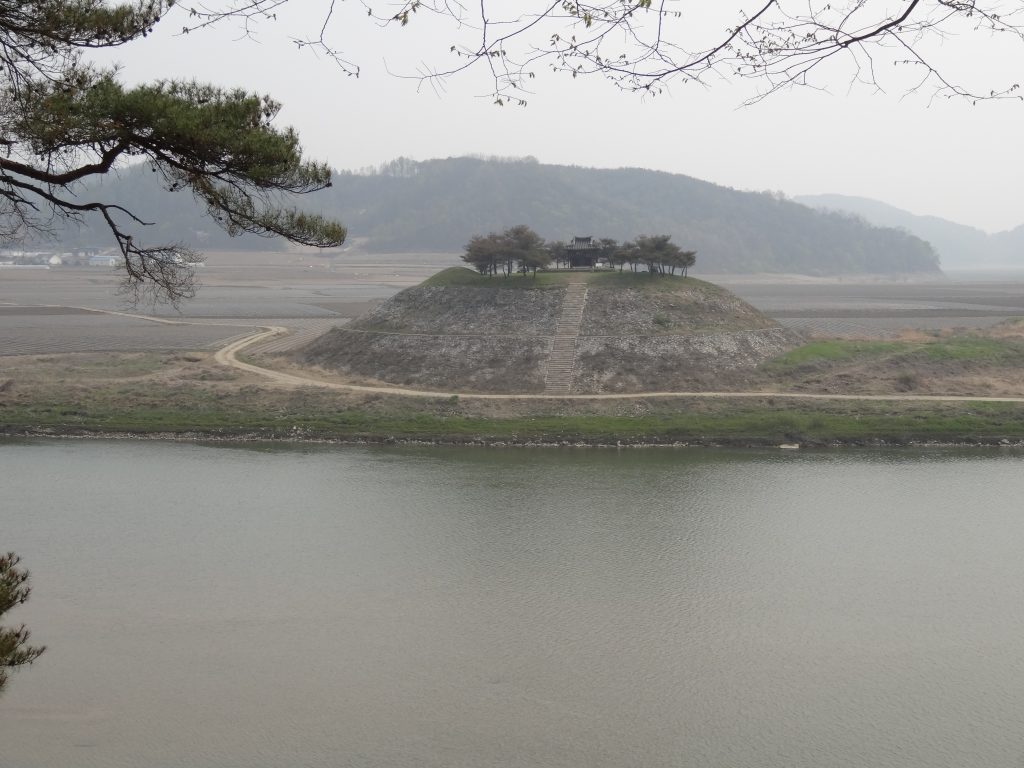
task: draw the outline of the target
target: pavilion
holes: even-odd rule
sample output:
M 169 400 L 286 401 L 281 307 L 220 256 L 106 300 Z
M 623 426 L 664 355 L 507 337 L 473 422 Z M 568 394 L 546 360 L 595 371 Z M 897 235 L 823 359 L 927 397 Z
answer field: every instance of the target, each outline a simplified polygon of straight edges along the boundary
M 568 263 L 570 268 L 593 268 L 603 250 L 600 244 L 595 242 L 593 236 L 574 236 L 572 241 L 567 244 L 565 249 Z

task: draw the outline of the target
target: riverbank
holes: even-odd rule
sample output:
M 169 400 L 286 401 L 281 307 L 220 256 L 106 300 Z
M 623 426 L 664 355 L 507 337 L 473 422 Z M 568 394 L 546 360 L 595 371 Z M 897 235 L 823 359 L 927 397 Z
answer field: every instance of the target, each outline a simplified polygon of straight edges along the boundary
M 208 353 L 93 354 L 7 358 L 0 382 L 0 436 L 100 436 L 200 440 L 333 442 L 340 443 L 418 443 L 467 445 L 720 446 L 877 446 L 927 444 L 988 445 L 1024 444 L 1024 403 L 861 400 L 803 400 L 766 396 L 737 399 L 666 397 L 610 400 L 526 399 L 489 400 L 466 397 L 415 398 L 368 392 L 346 392 L 310 387 L 286 388 L 269 385 L 257 376 L 216 364 Z
M 823 441 L 812 439 L 802 443 L 782 442 L 768 438 L 720 438 L 702 437 L 684 441 L 665 441 L 643 442 L 627 439 L 611 443 L 580 438 L 555 442 L 542 439 L 496 439 L 482 436 L 468 439 L 434 439 L 387 436 L 365 437 L 312 437 L 306 433 L 274 435 L 267 432 L 253 433 L 237 433 L 184 431 L 180 432 L 116 432 L 79 429 L 28 428 L 0 431 L 0 440 L 60 439 L 65 440 L 129 440 L 183 442 L 206 444 L 265 444 L 270 445 L 293 444 L 353 446 L 393 445 L 412 446 L 503 448 L 572 448 L 599 449 L 702 448 L 760 449 L 777 448 L 781 450 L 876 448 L 957 448 L 1024 449 L 1024 437 L 1015 438 L 981 437 L 968 439 L 868 438 Z
M 248 441 L 319 441 L 345 443 L 414 443 L 492 445 L 627 445 L 766 446 L 797 444 L 804 446 L 875 446 L 925 444 L 1000 445 L 1024 443 L 1024 402 L 949 401 L 918 399 L 822 400 L 820 393 L 727 397 L 671 396 L 607 399 L 445 396 L 428 397 L 314 386 L 285 386 L 251 370 L 223 365 L 209 352 L 168 352 L 160 353 L 94 353 L 6 357 L 0 379 L 0 436 L 101 436 Z

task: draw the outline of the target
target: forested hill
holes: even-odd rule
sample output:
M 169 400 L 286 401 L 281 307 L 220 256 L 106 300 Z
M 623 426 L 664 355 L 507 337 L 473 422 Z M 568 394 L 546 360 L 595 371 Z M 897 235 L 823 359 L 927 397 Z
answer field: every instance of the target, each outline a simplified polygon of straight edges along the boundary
M 874 227 L 848 215 L 817 211 L 769 194 L 742 192 L 680 175 L 637 169 L 610 170 L 540 164 L 531 160 L 507 161 L 455 158 L 420 162 L 397 160 L 373 174 L 339 174 L 331 193 L 352 237 L 368 237 L 368 248 L 381 251 L 460 250 L 473 234 L 495 231 L 524 222 L 548 240 L 567 240 L 578 234 L 627 240 L 639 234 L 671 234 L 680 247 L 697 251 L 700 272 L 788 272 L 809 274 L 937 272 L 938 258 L 929 244 L 905 232 Z
M 627 240 L 642 234 L 670 234 L 683 249 L 697 251 L 698 272 L 785 272 L 818 275 L 861 273 L 925 273 L 938 271 L 938 258 L 929 244 L 903 231 L 875 227 L 849 214 L 818 211 L 767 193 L 742 192 L 684 176 L 638 169 L 609 170 L 539 164 L 531 160 L 493 160 L 454 158 L 421 162 L 398 159 L 373 172 L 337 173 L 333 188 L 299 199 L 302 206 L 338 217 L 349 229 L 349 243 L 374 252 L 429 251 L 459 252 L 474 234 L 487 234 L 522 222 L 549 240 L 567 240 L 578 234 Z M 142 167 L 122 172 L 118 180 L 104 182 L 108 198 L 125 203 L 158 225 L 139 232 L 149 242 L 183 241 L 200 249 L 285 247 L 283 241 L 255 238 L 229 239 L 187 193 L 162 191 L 148 170 Z M 66 234 L 68 245 L 111 245 L 108 234 L 99 226 Z
M 1020 266 L 1024 261 L 1024 226 L 995 234 L 938 217 L 917 215 L 873 199 L 832 194 L 796 197 L 796 201 L 815 208 L 844 212 L 855 215 L 876 226 L 901 228 L 931 243 L 938 253 L 944 268 L 963 269 Z

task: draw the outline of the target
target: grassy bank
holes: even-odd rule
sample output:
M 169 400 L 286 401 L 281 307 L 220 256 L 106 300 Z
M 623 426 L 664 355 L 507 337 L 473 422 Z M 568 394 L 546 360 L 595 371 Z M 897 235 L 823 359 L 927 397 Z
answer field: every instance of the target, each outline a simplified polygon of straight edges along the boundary
M 200 389 L 193 391 L 130 393 L 120 390 L 120 403 L 101 393 L 78 400 L 73 406 L 45 399 L 0 408 L 0 431 L 7 434 L 165 433 L 219 437 L 364 441 L 411 440 L 462 443 L 473 442 L 631 444 L 670 444 L 674 443 L 762 445 L 795 442 L 814 445 L 935 442 L 993 443 L 1024 440 L 1024 405 L 993 403 L 864 403 L 809 401 L 737 401 L 669 398 L 647 402 L 632 401 L 567 407 L 565 411 L 533 401 L 514 401 L 502 413 L 452 399 L 426 400 L 383 398 L 344 402 L 316 392 L 271 396 L 260 390 L 225 399 Z
M 260 378 L 218 366 L 205 353 L 76 355 L 8 358 L 0 384 L 0 434 L 166 434 L 241 439 L 319 439 L 345 441 L 378 441 L 407 440 L 464 443 L 714 444 L 771 445 L 793 442 L 826 445 L 933 442 L 991 443 L 1024 441 L 1024 404 L 935 402 L 794 400 L 769 397 L 746 399 L 665 398 L 594 401 L 572 400 L 482 400 L 464 397 L 430 399 L 340 392 L 315 388 L 273 389 Z
M 283 418 L 257 413 L 228 412 L 197 414 L 193 412 L 138 408 L 126 413 L 82 412 L 36 409 L 8 415 L 0 425 L 0 435 L 50 435 L 127 434 L 246 439 L 300 439 L 357 442 L 419 441 L 445 443 L 580 444 L 608 445 L 617 444 L 771 445 L 796 442 L 807 446 L 944 443 L 992 444 L 1024 441 L 1024 411 L 989 407 L 975 413 L 923 412 L 844 415 L 792 409 L 752 408 L 694 416 L 679 414 L 674 417 L 546 416 L 515 418 L 448 417 L 410 412 L 383 415 L 350 408 L 327 417 L 296 413 Z

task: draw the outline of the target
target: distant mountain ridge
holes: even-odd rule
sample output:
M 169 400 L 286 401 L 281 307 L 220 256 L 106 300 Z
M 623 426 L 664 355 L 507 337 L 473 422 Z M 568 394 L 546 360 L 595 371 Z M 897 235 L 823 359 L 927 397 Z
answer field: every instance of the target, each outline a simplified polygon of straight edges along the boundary
M 963 269 L 991 267 L 1024 266 L 1024 225 L 1011 230 L 993 234 L 939 217 L 915 214 L 880 201 L 868 198 L 833 194 L 794 196 L 794 201 L 817 209 L 844 212 L 861 217 L 867 222 L 876 226 L 900 228 L 930 243 L 938 253 L 942 268 Z
M 540 164 L 534 160 L 496 160 L 464 157 L 418 162 L 400 158 L 371 173 L 337 172 L 332 188 L 297 199 L 300 206 L 338 218 L 349 228 L 349 241 L 370 252 L 460 251 L 471 237 L 525 222 L 547 240 L 567 240 L 578 234 L 626 240 L 642 234 L 670 234 L 682 248 L 697 251 L 697 270 L 702 273 L 790 273 L 814 275 L 939 273 L 938 255 L 929 243 L 905 231 L 874 226 L 850 214 L 819 211 L 770 193 L 743 192 L 682 175 L 633 168 L 600 169 Z M 149 169 L 137 166 L 105 181 L 102 188 L 106 199 L 127 205 L 157 226 L 137 230 L 148 242 L 182 241 L 202 249 L 285 247 L 283 241 L 248 237 L 230 240 L 187 193 L 170 193 L 160 188 Z M 109 234 L 95 224 L 66 232 L 64 240 L 72 245 L 110 246 Z
M 681 247 L 698 251 L 697 269 L 701 272 L 786 272 L 816 275 L 863 273 L 938 273 L 938 260 L 933 248 L 919 238 L 897 230 L 874 227 L 845 214 L 819 212 L 769 193 L 742 192 L 682 175 L 633 168 L 600 169 L 540 164 L 533 160 L 502 161 L 463 157 L 417 162 L 399 159 L 372 174 L 339 173 L 332 190 L 338 211 L 353 237 L 367 237 L 369 249 L 383 251 L 428 250 L 459 251 L 473 234 L 486 233 L 524 222 L 548 240 L 587 235 L 625 240 L 641 234 L 670 234 Z

